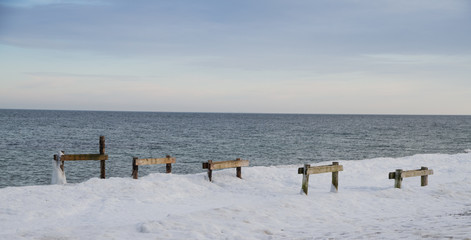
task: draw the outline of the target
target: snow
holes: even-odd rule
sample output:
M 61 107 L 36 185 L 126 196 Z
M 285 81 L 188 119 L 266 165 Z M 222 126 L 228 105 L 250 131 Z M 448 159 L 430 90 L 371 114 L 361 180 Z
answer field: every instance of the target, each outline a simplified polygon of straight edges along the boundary
M 135 180 L 129 177 L 104 179 L 94 178 L 78 184 L 14 187 L 0 188 L 0 239 L 330 239 L 359 239 L 436 238 L 471 239 L 471 152 L 453 155 L 439 154 L 417 155 L 400 158 L 381 158 L 356 161 L 339 161 L 345 168 L 339 175 L 339 189 L 337 193 L 330 192 L 331 173 L 310 176 L 309 195 L 300 194 L 302 175 L 297 174 L 298 166 L 242 167 L 242 180 L 235 177 L 235 169 L 213 171 L 213 182 L 208 182 L 205 172 L 185 175 L 155 173 Z M 400 189 L 394 189 L 394 180 L 388 179 L 388 173 L 400 169 L 408 170 L 417 169 L 424 165 L 435 172 L 429 178 L 429 186 L 420 187 L 420 177 L 405 178 Z M 325 162 L 311 165 L 325 165 L 331 162 Z
M 60 168 L 61 162 L 61 161 L 52 160 L 52 169 L 51 180 L 51 184 L 65 184 L 67 183 L 66 178 L 64 171 Z M 58 158 L 59 160 L 63 154 L 64 155 L 62 151 L 59 151 Z

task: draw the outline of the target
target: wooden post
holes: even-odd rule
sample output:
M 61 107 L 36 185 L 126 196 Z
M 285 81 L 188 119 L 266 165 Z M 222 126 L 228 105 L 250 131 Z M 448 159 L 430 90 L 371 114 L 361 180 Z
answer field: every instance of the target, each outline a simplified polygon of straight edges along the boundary
M 397 169 L 395 173 L 395 188 L 401 188 L 402 180 L 403 180 L 402 175 L 403 170 L 401 169 Z
M 167 163 L 166 166 L 166 173 L 171 173 L 172 168 L 171 163 Z M 167 155 L 166 158 L 171 158 L 171 156 L 169 155 Z
M 104 136 L 100 136 L 99 143 L 100 146 L 99 147 L 100 154 L 105 154 L 105 138 Z M 105 179 L 105 160 L 101 160 L 100 162 L 101 174 L 101 178 L 104 179 Z
M 208 160 L 208 178 L 211 183 L 212 181 L 212 172 L 211 168 L 212 160 Z
M 421 176 L 421 186 L 427 186 L 428 184 L 428 175 L 425 175 Z M 428 167 L 421 167 L 421 170 L 428 170 Z
M 339 172 L 337 171 L 333 172 L 332 173 L 332 184 L 335 188 L 335 192 L 338 192 L 338 180 Z M 332 166 L 333 165 L 339 165 L 339 162 L 333 162 Z
M 138 164 L 137 166 L 136 162 L 138 158 L 137 157 L 133 157 L 132 166 L 132 175 L 133 179 L 138 179 Z
M 242 179 L 241 174 L 241 167 L 236 167 L 236 176 L 241 179 Z M 239 161 L 242 159 L 238 158 L 235 160 Z
M 310 166 L 310 164 L 304 164 L 303 174 L 302 185 L 302 190 L 307 196 L 308 192 L 309 175 L 307 172 Z

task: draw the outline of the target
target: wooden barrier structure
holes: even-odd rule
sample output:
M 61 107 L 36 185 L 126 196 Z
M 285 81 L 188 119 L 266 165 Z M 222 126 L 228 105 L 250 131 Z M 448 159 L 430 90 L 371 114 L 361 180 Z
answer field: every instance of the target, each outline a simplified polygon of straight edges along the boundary
M 343 171 L 343 165 L 339 165 L 339 163 L 337 162 L 333 162 L 332 165 L 316 166 L 311 167 L 309 164 L 305 164 L 304 167 L 298 168 L 298 174 L 303 174 L 302 186 L 302 190 L 307 196 L 308 192 L 309 176 L 311 174 L 316 174 L 332 172 L 332 184 L 335 188 L 335 192 L 339 191 L 338 190 L 338 173 L 339 171 Z
M 403 178 L 421 176 L 421 186 L 427 186 L 428 184 L 428 175 L 433 175 L 433 171 L 431 168 L 429 171 L 428 167 L 421 167 L 421 169 L 404 171 L 402 169 L 398 169 L 394 172 L 390 172 L 389 175 L 389 179 L 395 179 L 395 188 L 401 188 L 402 184 Z
M 99 145 L 99 154 L 70 154 L 62 155 L 59 157 L 58 155 L 54 155 L 54 160 L 59 161 L 61 161 L 60 167 L 64 172 L 64 161 L 73 161 L 94 160 L 99 160 L 100 162 L 100 178 L 105 179 L 105 160 L 108 160 L 108 155 L 105 154 L 105 138 L 104 136 L 100 136 Z M 64 153 L 64 151 L 61 152 Z
M 208 160 L 208 162 L 203 162 L 202 164 L 202 168 L 204 169 L 208 169 L 208 177 L 210 182 L 212 182 L 212 170 L 222 169 L 229 168 L 236 168 L 236 175 L 238 178 L 242 178 L 241 175 L 241 167 L 244 167 L 249 166 L 249 160 L 241 160 L 239 157 L 235 160 L 213 162 L 212 160 Z
M 167 155 L 166 158 L 154 158 L 138 159 L 137 157 L 133 157 L 132 166 L 132 175 L 133 179 L 138 179 L 138 166 L 143 165 L 165 164 L 166 164 L 166 173 L 171 173 L 172 168 L 171 164 L 176 162 L 176 158 Z

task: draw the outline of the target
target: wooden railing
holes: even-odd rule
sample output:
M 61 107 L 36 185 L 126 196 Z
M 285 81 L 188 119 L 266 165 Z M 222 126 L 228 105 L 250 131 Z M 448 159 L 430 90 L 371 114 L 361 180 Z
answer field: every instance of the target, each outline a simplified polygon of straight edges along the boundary
M 403 178 L 421 176 L 421 186 L 427 186 L 428 184 L 428 175 L 432 175 L 433 174 L 433 170 L 427 168 L 429 167 L 421 167 L 421 169 L 404 171 L 402 169 L 398 169 L 394 172 L 390 172 L 389 175 L 389 179 L 395 179 L 395 188 L 401 188 L 402 184 Z
M 338 162 L 333 162 L 333 165 L 315 166 L 311 167 L 309 164 L 305 164 L 303 168 L 298 168 L 298 174 L 303 174 L 302 186 L 302 190 L 307 196 L 308 192 L 309 176 L 311 174 L 316 174 L 332 172 L 332 184 L 334 187 L 336 193 L 338 190 L 338 173 L 339 171 L 343 171 L 343 167 L 341 164 L 340 166 Z
M 138 179 L 138 166 L 143 165 L 165 164 L 166 164 L 166 173 L 171 173 L 172 168 L 171 164 L 176 162 L 176 158 L 167 155 L 166 158 L 151 158 L 139 159 L 136 157 L 133 158 L 132 165 L 132 175 L 134 179 Z
M 224 161 L 214 162 L 211 160 L 202 163 L 202 168 L 204 169 L 208 169 L 208 177 L 209 181 L 212 181 L 212 170 L 222 169 L 229 168 L 236 168 L 236 175 L 238 178 L 242 178 L 241 173 L 241 167 L 249 166 L 249 160 L 242 160 L 239 158 L 235 159 L 237 160 Z
M 99 145 L 99 154 L 68 154 L 62 155 L 59 157 L 58 155 L 54 155 L 54 160 L 59 161 L 61 161 L 60 167 L 64 172 L 64 162 L 67 161 L 74 161 L 95 160 L 99 160 L 100 162 L 100 178 L 105 179 L 105 160 L 108 160 L 108 155 L 105 154 L 105 138 L 104 136 L 100 136 Z M 63 150 L 62 153 L 66 153 Z

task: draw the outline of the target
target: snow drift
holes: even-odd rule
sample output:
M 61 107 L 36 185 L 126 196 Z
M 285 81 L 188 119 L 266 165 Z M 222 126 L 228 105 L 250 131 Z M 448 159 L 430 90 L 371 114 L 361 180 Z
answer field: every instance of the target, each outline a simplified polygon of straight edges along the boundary
M 183 175 L 155 173 L 136 180 L 129 178 L 92 179 L 76 184 L 0 188 L 0 239 L 314 239 L 318 238 L 351 239 L 444 238 L 469 239 L 471 226 L 471 175 L 471 153 L 450 155 L 440 154 L 418 155 L 401 158 L 382 158 L 357 161 L 340 161 L 345 170 L 339 173 L 339 193 L 330 193 L 330 174 L 310 175 L 309 196 L 300 194 L 302 176 L 297 174 L 297 166 L 243 167 L 243 179 L 236 178 L 233 169 L 213 171 L 214 183 L 207 182 L 206 173 Z M 427 187 L 420 187 L 420 177 L 403 179 L 402 189 L 394 189 L 394 181 L 388 179 L 388 173 L 397 169 L 416 169 L 425 166 L 434 170 Z M 312 165 L 331 164 L 327 162 Z

